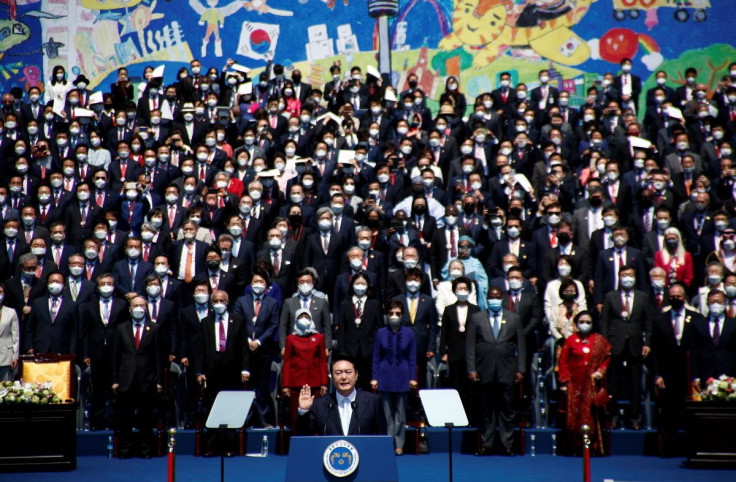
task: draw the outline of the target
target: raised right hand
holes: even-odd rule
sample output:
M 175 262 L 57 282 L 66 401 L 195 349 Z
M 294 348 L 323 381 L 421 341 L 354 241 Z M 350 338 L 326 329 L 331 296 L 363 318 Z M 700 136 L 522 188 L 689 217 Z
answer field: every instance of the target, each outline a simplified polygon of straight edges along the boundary
M 305 384 L 301 389 L 299 394 L 298 405 L 299 409 L 307 411 L 311 409 L 313 404 L 314 398 L 311 394 L 311 390 L 310 386 Z

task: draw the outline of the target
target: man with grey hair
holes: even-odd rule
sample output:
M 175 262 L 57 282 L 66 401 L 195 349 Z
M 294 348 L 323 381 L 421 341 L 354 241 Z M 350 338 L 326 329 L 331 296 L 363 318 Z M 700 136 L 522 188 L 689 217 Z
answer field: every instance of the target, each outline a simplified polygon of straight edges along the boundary
M 336 261 L 342 259 L 346 248 L 342 237 L 334 231 L 334 214 L 331 208 L 326 206 L 317 210 L 316 217 L 318 229 L 306 238 L 304 266 L 309 266 L 315 269 L 320 279 L 319 288 L 323 291 L 331 289 L 334 285 L 337 276 Z

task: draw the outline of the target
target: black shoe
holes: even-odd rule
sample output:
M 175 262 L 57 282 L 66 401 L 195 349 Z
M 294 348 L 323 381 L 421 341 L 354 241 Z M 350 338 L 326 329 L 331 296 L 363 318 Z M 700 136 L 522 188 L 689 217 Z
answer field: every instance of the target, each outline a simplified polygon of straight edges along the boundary
M 487 456 L 491 455 L 491 450 L 485 447 L 481 447 L 478 451 L 476 451 L 474 455 L 477 456 Z

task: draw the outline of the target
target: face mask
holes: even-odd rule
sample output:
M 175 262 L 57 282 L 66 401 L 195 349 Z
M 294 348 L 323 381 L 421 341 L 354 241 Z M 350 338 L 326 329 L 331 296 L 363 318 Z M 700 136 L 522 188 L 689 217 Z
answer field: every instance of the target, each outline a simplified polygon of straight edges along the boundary
M 183 237 L 185 241 L 191 241 L 195 239 L 196 235 L 196 233 L 194 232 L 188 231 L 183 233 Z M 199 225 L 199 224 L 198 220 L 195 224 Z M 192 220 L 194 223 L 194 220 L 193 219 L 189 219 Z
M 579 333 L 584 336 L 589 334 L 592 330 L 592 324 L 588 323 L 578 323 L 577 325 L 578 333 Z
M 214 311 L 219 315 L 220 315 L 224 314 L 227 309 L 227 305 L 224 303 L 214 303 L 213 306 Z
M 191 113 L 185 113 L 184 112 L 183 117 L 186 122 L 192 122 L 194 117 L 195 116 Z
M 458 301 L 463 302 L 467 301 L 469 297 L 470 293 L 467 291 L 458 291 L 454 293 Z
M 155 235 L 153 232 L 147 231 L 145 231 L 141 233 L 141 239 L 146 242 L 148 242 L 152 241 Z
M 113 293 L 114 289 L 114 287 L 109 285 L 101 285 L 103 286 L 98 286 L 98 290 L 101 296 L 105 298 L 106 298 L 110 297 Z
M 571 267 L 568 265 L 558 265 L 558 273 L 562 278 L 569 276 L 571 272 Z
M 77 197 L 80 202 L 84 202 L 83 203 L 88 201 L 90 196 L 90 193 L 86 191 L 81 191 L 77 193 Z
M 278 238 L 274 238 L 276 237 L 269 239 L 269 246 L 273 249 L 275 250 L 281 247 L 281 240 Z
M 421 284 L 419 281 L 408 281 L 407 280 L 406 285 L 407 290 L 411 293 L 415 293 L 419 291 Z
M 305 189 L 310 189 L 313 187 L 314 183 L 314 181 L 309 179 L 303 179 L 302 184 L 303 185 Z
M 631 276 L 625 276 L 620 278 L 620 284 L 622 288 L 626 289 L 630 289 L 634 287 L 635 282 L 635 278 Z
M 387 318 L 389 327 L 392 329 L 396 329 L 400 326 L 401 322 L 401 318 L 396 315 L 392 315 L 394 316 L 390 316 Z
M 458 219 L 457 216 L 445 216 L 445 222 L 448 226 L 452 227 L 456 225 Z
M 406 145 L 401 147 L 401 152 L 405 155 L 410 155 L 412 151 L 412 146 L 408 145 Z
M 559 224 L 560 220 L 561 222 L 561 218 L 560 216 L 555 214 L 555 215 L 548 216 L 548 223 L 553 226 Z
M 129 258 L 133 260 L 137 259 L 140 255 L 141 253 L 139 249 L 131 248 L 130 248 L 126 250 L 126 253 Z
M 710 285 L 716 285 L 720 284 L 723 278 L 719 275 L 708 275 L 707 280 Z
M 567 107 L 569 103 L 569 99 L 567 98 L 559 98 L 558 103 L 561 107 Z
M 715 221 L 714 225 L 716 230 L 719 232 L 721 232 L 728 227 L 728 222 L 726 221 Z
M 195 293 L 193 297 L 196 303 L 202 305 L 206 304 L 209 299 L 209 295 L 206 293 Z
M 681 141 L 676 144 L 678 150 L 683 151 L 687 150 L 689 146 L 689 143 L 684 141 Z
M 710 313 L 717 317 L 722 315 L 723 314 L 725 310 L 725 305 L 723 304 L 717 303 L 713 303 L 708 305 L 708 310 L 709 308 Z
M 157 285 L 146 286 L 146 291 L 150 298 L 156 298 L 160 295 L 161 291 L 161 287 Z
M 98 254 L 97 250 L 89 249 L 84 251 L 85 258 L 89 260 L 93 260 L 97 258 Z
M 509 279 L 509 288 L 512 290 L 517 291 L 521 289 L 522 287 L 523 281 L 518 279 Z
M 725 292 L 727 296 L 727 297 L 732 298 L 736 297 L 736 286 L 732 285 L 726 285 L 725 288 Z
M 210 271 L 216 271 L 219 269 L 220 265 L 220 261 L 214 260 L 207 262 L 207 265 Z
M 526 99 L 527 95 L 527 92 L 525 91 L 517 91 L 516 95 L 519 100 L 523 100 Z
M 302 283 L 298 285 L 298 290 L 301 295 L 305 297 L 309 296 L 312 292 L 313 290 L 313 284 L 309 283 Z
M 498 299 L 492 298 L 493 299 L 488 299 L 487 302 L 489 309 L 495 313 L 499 312 L 502 308 L 502 303 L 503 303 L 502 299 Z
M 157 275 L 157 276 L 162 277 L 166 276 L 168 273 L 168 266 L 164 264 L 156 264 L 154 268 L 154 270 Z
M 31 249 L 32 254 L 33 254 L 38 257 L 45 256 L 46 252 L 46 248 L 44 247 L 37 247 Z
M 732 153 L 732 150 L 728 148 L 723 148 L 722 150 L 721 148 L 721 153 L 722 157 L 730 157 Z
M 55 296 L 59 295 L 62 291 L 64 286 L 60 283 L 49 283 L 47 286 L 48 291 L 51 295 Z

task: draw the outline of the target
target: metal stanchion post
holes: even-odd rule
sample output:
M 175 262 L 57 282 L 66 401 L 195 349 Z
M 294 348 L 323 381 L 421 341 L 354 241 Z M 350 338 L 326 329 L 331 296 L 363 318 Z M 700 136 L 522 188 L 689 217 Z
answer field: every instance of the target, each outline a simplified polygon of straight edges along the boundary
M 175 443 L 176 445 L 175 437 L 177 430 L 173 427 L 168 430 L 169 435 L 168 448 L 168 482 L 175 482 Z
M 590 434 L 590 427 L 586 424 L 581 427 L 582 431 L 583 441 L 583 482 L 591 482 L 590 463 L 590 447 L 591 443 Z

